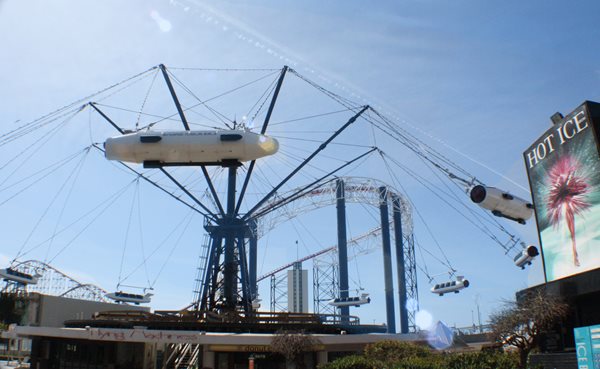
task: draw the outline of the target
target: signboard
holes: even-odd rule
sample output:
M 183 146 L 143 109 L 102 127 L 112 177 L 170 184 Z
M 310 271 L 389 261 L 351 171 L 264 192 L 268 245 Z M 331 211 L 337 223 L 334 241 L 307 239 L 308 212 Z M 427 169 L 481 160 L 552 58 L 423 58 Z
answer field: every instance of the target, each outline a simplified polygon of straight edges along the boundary
M 577 359 L 579 369 L 600 369 L 600 325 L 593 326 L 575 328 L 574 331 Z
M 239 345 L 217 344 L 208 345 L 208 350 L 216 352 L 237 352 L 260 353 L 271 353 L 272 349 L 270 345 Z M 325 350 L 325 345 L 314 345 L 308 350 L 313 351 L 321 351 Z M 255 358 L 261 358 L 256 354 L 252 356 Z
M 209 345 L 208 348 L 209 351 L 220 352 L 239 352 L 260 353 L 270 353 L 272 349 L 269 345 L 234 345 L 220 344 L 218 345 Z
M 586 102 L 548 130 L 529 148 L 523 153 L 529 179 L 534 204 L 546 279 L 547 282 L 563 278 L 600 267 L 600 162 L 597 139 L 597 126 L 600 122 L 600 103 Z

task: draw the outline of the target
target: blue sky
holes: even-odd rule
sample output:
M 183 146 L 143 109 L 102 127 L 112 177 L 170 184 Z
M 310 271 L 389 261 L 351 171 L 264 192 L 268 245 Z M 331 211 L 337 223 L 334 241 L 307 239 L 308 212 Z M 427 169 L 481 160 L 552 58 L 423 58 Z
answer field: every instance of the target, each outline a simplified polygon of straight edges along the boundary
M 0 45 L 5 57 L 0 60 L 0 115 L 4 132 L 160 63 L 173 67 L 229 68 L 280 68 L 285 64 L 337 93 L 368 103 L 490 185 L 506 188 L 520 196 L 529 197 L 519 186 L 528 187 L 521 153 L 550 126 L 549 116 L 558 110 L 566 114 L 585 100 L 600 100 L 600 54 L 595 46 L 600 30 L 596 25 L 597 2 L 521 1 L 484 2 L 468 1 L 381 1 L 369 4 L 362 1 L 162 1 L 40 2 L 0 1 Z M 425 276 L 419 275 L 421 306 L 448 324 L 469 325 L 477 299 L 484 318 L 515 291 L 543 279 L 539 260 L 530 271 L 519 271 L 501 249 L 406 175 L 404 187 L 455 267 L 472 281 L 472 286 L 458 295 L 440 298 L 429 293 Z M 55 266 L 111 290 L 118 280 L 126 224 L 135 197 L 133 188 L 110 214 L 115 223 L 101 223 L 55 259 Z M 191 228 L 180 241 L 157 279 L 155 307 L 160 309 L 179 308 L 190 300 L 203 220 L 194 218 Z M 321 210 L 296 223 L 295 228 L 311 228 L 311 234 L 280 229 L 262 240 L 259 265 L 264 273 L 301 255 L 331 245 L 335 236 L 326 225 L 315 224 L 314 218 L 334 219 L 334 208 Z M 6 228 L 2 230 L 7 242 L 0 250 L 2 257 L 12 259 L 23 243 L 67 172 L 35 191 L 44 201 L 28 194 L 0 207 Z M 74 214 L 94 205 L 111 183 L 117 188 L 133 179 L 96 156 L 81 172 L 88 182 L 75 190 L 79 206 L 65 207 Z M 373 304 L 354 311 L 366 322 L 384 322 L 383 293 L 379 274 L 381 255 L 375 252 L 350 267 L 361 286 L 373 294 Z M 187 214 L 178 205 L 141 185 L 138 193 L 152 205 L 144 219 L 146 229 L 172 229 Z M 48 150 L 45 158 L 60 158 L 89 144 L 88 135 L 98 141 L 114 133 L 107 127 L 89 129 L 85 112 L 84 125 L 67 131 Z M 419 168 L 418 160 L 392 141 L 380 137 L 376 145 L 403 164 Z M 369 228 L 372 211 L 359 207 L 349 225 L 354 236 Z M 534 227 L 502 223 L 529 243 L 538 243 Z M 423 246 L 435 253 L 437 248 L 421 221 L 415 221 L 415 232 Z M 353 175 L 374 176 L 388 183 L 394 180 L 375 165 L 357 168 Z M 278 119 L 294 116 L 301 107 L 282 104 Z M 59 200 L 50 219 L 46 237 L 61 220 Z M 137 264 L 132 246 L 124 259 L 126 271 Z M 6 148 L 4 157 L 29 145 L 26 139 Z M 434 260 L 425 260 L 432 274 L 445 272 Z M 152 281 L 163 264 L 159 260 L 149 266 Z M 43 260 L 47 250 L 35 250 L 29 257 Z M 145 283 L 145 275 L 133 275 L 133 284 Z M 147 237 L 153 240 L 165 237 L 165 232 Z M 193 78 L 193 73 L 181 72 L 177 76 Z M 158 259 L 169 257 L 166 248 Z M 213 80 L 215 89 L 223 80 Z M 99 233 L 107 237 L 101 243 Z

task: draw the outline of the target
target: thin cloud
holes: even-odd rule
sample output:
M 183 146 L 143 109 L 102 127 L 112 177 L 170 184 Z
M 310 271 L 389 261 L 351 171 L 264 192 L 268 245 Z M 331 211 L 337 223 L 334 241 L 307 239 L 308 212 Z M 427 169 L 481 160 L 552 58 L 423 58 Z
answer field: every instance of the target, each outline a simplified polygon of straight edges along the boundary
M 155 21 L 162 32 L 168 32 L 171 30 L 172 26 L 171 22 L 161 16 L 159 12 L 153 9 L 150 13 L 150 17 Z

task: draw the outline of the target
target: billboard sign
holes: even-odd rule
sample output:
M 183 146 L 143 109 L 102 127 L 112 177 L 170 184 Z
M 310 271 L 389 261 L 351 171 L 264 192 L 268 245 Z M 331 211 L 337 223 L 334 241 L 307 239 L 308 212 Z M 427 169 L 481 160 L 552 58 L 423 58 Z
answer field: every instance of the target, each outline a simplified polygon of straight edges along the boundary
M 600 267 L 600 160 L 597 139 L 597 127 L 592 119 L 596 116 L 597 125 L 600 121 L 600 103 L 586 102 L 547 131 L 529 148 L 523 153 L 529 179 L 534 204 L 546 279 L 547 282 L 563 278 Z

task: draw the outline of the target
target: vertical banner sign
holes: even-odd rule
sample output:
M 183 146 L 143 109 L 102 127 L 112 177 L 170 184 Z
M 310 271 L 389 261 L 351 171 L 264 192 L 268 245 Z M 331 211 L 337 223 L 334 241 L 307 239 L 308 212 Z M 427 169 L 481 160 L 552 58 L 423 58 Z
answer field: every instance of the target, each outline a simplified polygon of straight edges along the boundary
M 578 365 L 578 369 L 600 369 L 600 325 L 584 327 L 575 328 L 574 331 L 576 351 Z
M 600 161 L 597 140 L 597 127 L 600 108 L 600 103 L 586 102 L 550 129 L 528 149 L 523 152 L 532 194 L 547 282 L 563 278 L 600 267 Z M 593 120 L 596 115 L 596 126 Z

